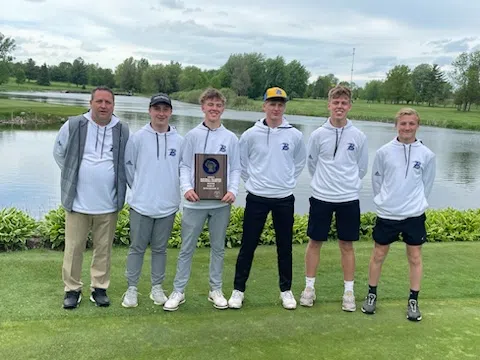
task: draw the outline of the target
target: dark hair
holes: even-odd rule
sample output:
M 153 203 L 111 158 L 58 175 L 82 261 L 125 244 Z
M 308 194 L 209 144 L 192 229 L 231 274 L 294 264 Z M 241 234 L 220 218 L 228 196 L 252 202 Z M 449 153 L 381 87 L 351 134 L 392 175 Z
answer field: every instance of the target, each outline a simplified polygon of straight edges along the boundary
M 99 91 L 105 91 L 109 92 L 112 95 L 113 101 L 115 98 L 113 91 L 108 87 L 106 86 L 99 86 L 95 88 L 94 88 L 91 93 L 91 100 L 93 100 L 96 92 Z

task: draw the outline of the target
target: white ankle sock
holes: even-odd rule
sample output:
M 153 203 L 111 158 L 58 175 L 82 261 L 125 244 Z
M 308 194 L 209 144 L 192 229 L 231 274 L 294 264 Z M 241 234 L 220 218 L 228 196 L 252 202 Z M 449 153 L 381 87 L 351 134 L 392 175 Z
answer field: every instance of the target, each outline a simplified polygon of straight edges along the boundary
M 354 290 L 354 281 L 344 281 L 344 292 L 351 291 L 353 292 Z
M 315 277 L 306 277 L 306 287 L 314 288 L 315 282 Z

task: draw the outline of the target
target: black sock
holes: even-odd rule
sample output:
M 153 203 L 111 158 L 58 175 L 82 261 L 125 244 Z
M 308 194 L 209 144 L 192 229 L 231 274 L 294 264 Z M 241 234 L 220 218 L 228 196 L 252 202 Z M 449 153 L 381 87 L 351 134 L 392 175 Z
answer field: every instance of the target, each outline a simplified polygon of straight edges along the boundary
M 369 294 L 373 294 L 376 295 L 377 293 L 377 286 L 373 286 L 369 285 L 369 289 L 368 292 Z
M 410 289 L 410 291 L 409 300 L 413 300 L 411 299 L 418 301 L 418 297 L 419 291 L 417 291 Z

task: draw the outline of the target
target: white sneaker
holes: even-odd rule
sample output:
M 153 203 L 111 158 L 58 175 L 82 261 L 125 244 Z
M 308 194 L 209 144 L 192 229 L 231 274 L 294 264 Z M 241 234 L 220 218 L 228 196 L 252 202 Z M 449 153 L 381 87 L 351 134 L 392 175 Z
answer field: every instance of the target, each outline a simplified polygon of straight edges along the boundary
M 300 301 L 300 305 L 302 306 L 311 307 L 313 306 L 316 299 L 316 296 L 314 288 L 308 287 L 307 286 L 301 294 Z
M 346 291 L 343 296 L 342 306 L 342 310 L 349 312 L 353 312 L 356 311 L 356 307 L 355 298 L 353 291 Z
M 126 291 L 123 295 L 122 306 L 126 308 L 130 308 L 137 307 L 138 305 L 138 296 L 137 287 L 133 286 L 129 286 Z
M 229 300 L 228 299 L 228 304 L 229 308 L 238 309 L 240 309 L 242 306 L 244 298 L 244 292 L 242 292 L 238 290 L 233 290 L 232 294 Z
M 228 307 L 228 303 L 222 291 L 220 290 L 216 290 L 212 291 L 209 291 L 209 293 L 208 300 L 212 302 L 214 307 L 218 309 L 227 309 Z
M 174 311 L 178 310 L 179 306 L 180 305 L 184 303 L 185 303 L 185 296 L 184 294 L 177 291 L 173 291 L 168 299 L 163 306 L 164 311 Z
M 286 309 L 291 310 L 296 309 L 297 303 L 292 292 L 293 291 L 288 290 L 280 293 L 280 298 L 282 301 L 282 306 Z
M 150 297 L 151 301 L 152 299 L 154 303 L 156 305 L 164 305 L 167 301 L 168 299 L 164 292 L 164 291 L 161 285 L 154 285 L 151 290 Z

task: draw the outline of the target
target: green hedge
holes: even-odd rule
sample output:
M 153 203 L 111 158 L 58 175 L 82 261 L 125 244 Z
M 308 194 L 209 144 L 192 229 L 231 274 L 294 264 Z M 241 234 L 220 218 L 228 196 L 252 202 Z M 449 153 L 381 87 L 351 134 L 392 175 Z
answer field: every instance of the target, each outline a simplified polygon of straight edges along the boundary
M 0 251 L 18 250 L 27 248 L 27 241 L 34 237 L 39 238 L 44 247 L 62 250 L 64 246 L 65 234 L 65 210 L 61 207 L 50 211 L 38 222 L 25 212 L 12 208 L 0 210 Z M 459 211 L 448 207 L 447 209 L 427 211 L 427 241 L 432 242 L 473 241 L 480 241 L 480 209 Z M 227 229 L 226 246 L 230 248 L 238 247 L 241 243 L 243 214 L 244 208 L 233 206 L 231 213 L 230 223 Z M 128 205 L 125 205 L 119 215 L 116 230 L 114 244 L 119 245 L 129 245 L 129 220 Z M 308 239 L 306 232 L 308 220 L 308 215 L 295 215 L 295 219 L 293 231 L 294 243 L 299 244 L 307 243 Z M 376 215 L 371 212 L 361 214 L 361 240 L 371 241 Z M 169 247 L 178 248 L 181 244 L 181 212 L 176 215 L 173 231 L 169 243 Z M 269 215 L 261 238 L 261 244 L 266 245 L 275 244 L 275 235 L 271 215 Z M 202 247 L 209 246 L 209 239 L 206 225 L 200 236 L 197 246 Z M 336 239 L 337 235 L 334 221 L 328 238 Z M 87 246 L 91 246 L 91 239 L 89 239 Z

